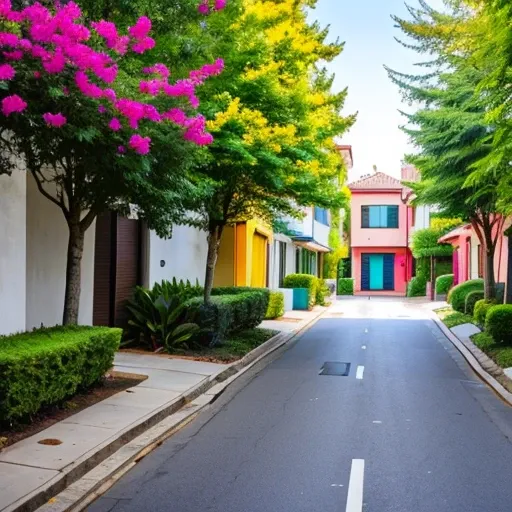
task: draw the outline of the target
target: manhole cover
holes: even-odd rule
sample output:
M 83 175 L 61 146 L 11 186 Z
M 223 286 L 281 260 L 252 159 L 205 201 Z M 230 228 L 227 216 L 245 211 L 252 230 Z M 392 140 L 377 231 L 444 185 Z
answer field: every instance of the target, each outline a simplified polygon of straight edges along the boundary
M 350 371 L 350 367 L 351 363 L 337 362 L 325 362 L 320 371 L 320 375 L 341 376 L 348 376 Z
M 58 439 L 55 439 L 50 438 L 46 439 L 43 439 L 38 441 L 38 444 L 52 446 L 56 446 L 62 444 L 62 441 Z

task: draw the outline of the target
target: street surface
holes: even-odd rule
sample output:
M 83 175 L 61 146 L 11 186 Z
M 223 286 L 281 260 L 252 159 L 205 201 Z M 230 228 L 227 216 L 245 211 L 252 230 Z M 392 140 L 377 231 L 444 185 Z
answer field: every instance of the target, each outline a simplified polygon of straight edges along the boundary
M 512 512 L 512 410 L 476 377 L 460 355 L 416 302 L 405 303 L 399 299 L 357 299 L 340 301 L 290 348 L 279 352 L 269 366 L 256 368 L 239 379 L 204 413 L 145 458 L 102 497 L 87 509 L 91 512 L 156 512 Z M 319 375 L 326 362 L 351 363 L 348 376 Z

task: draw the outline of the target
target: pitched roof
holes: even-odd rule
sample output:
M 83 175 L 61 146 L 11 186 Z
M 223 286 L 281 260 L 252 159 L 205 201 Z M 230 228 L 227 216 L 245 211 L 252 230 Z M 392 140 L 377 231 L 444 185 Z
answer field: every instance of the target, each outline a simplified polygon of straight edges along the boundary
M 466 224 L 455 228 L 439 238 L 438 243 L 450 243 L 454 239 L 464 235 L 467 236 L 471 235 L 471 224 Z
M 398 179 L 381 172 L 377 172 L 369 176 L 363 178 L 348 185 L 350 190 L 369 190 L 373 189 L 378 190 L 408 190 Z

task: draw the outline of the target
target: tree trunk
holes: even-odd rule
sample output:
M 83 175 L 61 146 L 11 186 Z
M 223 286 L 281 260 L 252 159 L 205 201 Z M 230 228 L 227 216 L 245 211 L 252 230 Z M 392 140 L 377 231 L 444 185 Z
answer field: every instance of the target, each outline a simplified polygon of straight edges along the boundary
M 82 228 L 79 221 L 72 219 L 68 221 L 69 235 L 67 256 L 66 277 L 66 282 L 63 317 L 63 325 L 78 324 L 79 305 L 81 288 L 81 267 L 84 245 L 85 232 Z
M 216 263 L 217 262 L 218 252 L 220 245 L 223 226 L 217 226 L 210 229 L 207 237 L 208 247 L 206 267 L 204 290 L 204 300 L 205 304 L 209 303 L 211 298 L 211 292 L 213 287 L 213 283 Z
M 485 279 L 484 284 L 484 295 L 486 299 L 494 299 L 496 296 L 496 284 L 494 270 L 494 248 L 490 249 L 486 248 L 485 270 L 484 275 Z

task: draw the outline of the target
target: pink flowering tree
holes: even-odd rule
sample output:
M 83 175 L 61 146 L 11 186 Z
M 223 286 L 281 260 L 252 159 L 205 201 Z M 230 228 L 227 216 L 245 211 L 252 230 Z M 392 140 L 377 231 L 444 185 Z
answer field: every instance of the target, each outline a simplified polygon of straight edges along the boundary
M 191 72 L 184 78 L 173 82 L 169 69 L 162 63 L 148 63 L 147 54 L 156 46 L 151 34 L 151 20 L 140 17 L 124 34 L 112 21 L 84 22 L 80 8 L 73 1 L 50 9 L 37 2 L 17 11 L 8 0 L 0 1 L 0 173 L 11 173 L 14 157 L 23 161 L 41 194 L 63 211 L 69 230 L 63 324 L 72 324 L 78 321 L 81 264 L 85 233 L 99 213 L 112 209 L 123 212 L 134 206 L 139 216 L 161 235 L 168 235 L 172 223 L 179 222 L 188 202 L 196 192 L 188 173 L 202 151 L 196 148 L 212 143 L 212 136 L 205 131 L 205 119 L 194 112 L 199 103 L 195 91 L 207 78 L 222 72 L 223 64 L 220 59 Z M 137 57 L 143 55 L 146 64 L 139 68 Z M 210 5 L 210 10 L 221 9 L 223 2 Z

